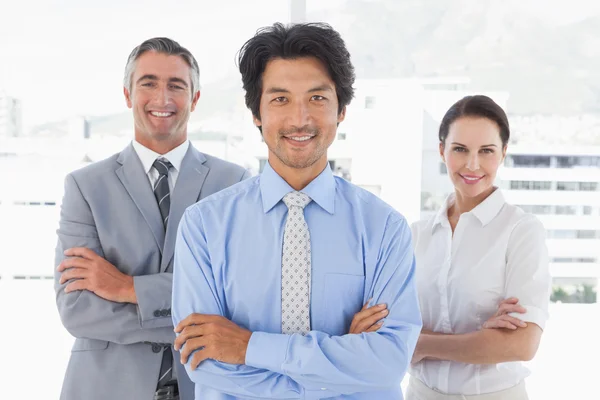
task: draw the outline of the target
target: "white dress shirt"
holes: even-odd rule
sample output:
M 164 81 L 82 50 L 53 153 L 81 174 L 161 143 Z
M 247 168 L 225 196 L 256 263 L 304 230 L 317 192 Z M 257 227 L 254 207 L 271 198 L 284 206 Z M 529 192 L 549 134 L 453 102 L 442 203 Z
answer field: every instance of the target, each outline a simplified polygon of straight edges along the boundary
M 134 139 L 132 142 L 133 147 L 141 161 L 144 169 L 147 175 L 152 188 L 153 188 L 159 176 L 158 171 L 153 166 L 153 164 L 157 158 L 166 159 L 174 166 L 169 171 L 168 178 L 169 186 L 171 193 L 175 186 L 182 162 L 190 144 L 189 140 L 187 140 L 182 144 L 163 155 L 157 153 L 141 144 Z
M 517 297 L 527 313 L 513 315 L 524 321 L 537 324 L 543 329 L 547 320 L 551 281 L 549 271 L 545 229 L 537 218 L 506 202 L 500 189 L 496 189 L 489 197 L 471 211 L 461 215 L 453 235 L 447 214 L 448 208 L 455 202 L 455 194 L 450 195 L 437 214 L 429 220 L 419 221 L 412 226 L 416 260 L 416 277 L 424 329 L 447 334 L 461 334 L 481 330 L 484 322 L 494 314 L 502 300 L 511 297 Z M 410 373 L 431 388 L 447 394 L 477 395 L 499 391 L 518 385 L 530 372 L 519 362 L 484 365 L 468 364 L 450 361 L 424 360 L 411 367 Z

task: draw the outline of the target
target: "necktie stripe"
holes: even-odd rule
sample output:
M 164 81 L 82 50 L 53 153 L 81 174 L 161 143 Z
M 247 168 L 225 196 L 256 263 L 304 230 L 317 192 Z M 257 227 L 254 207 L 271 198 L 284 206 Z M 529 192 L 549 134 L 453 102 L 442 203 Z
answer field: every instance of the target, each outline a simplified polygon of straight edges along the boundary
M 154 191 L 159 187 L 159 186 L 163 178 L 164 178 L 168 175 L 159 175 L 159 177 L 156 183 L 155 182 Z

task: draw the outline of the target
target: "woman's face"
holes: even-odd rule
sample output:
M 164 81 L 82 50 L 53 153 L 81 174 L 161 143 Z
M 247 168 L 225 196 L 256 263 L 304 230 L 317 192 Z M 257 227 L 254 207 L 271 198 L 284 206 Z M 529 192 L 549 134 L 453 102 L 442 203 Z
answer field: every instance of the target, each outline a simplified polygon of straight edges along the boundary
M 499 167 L 503 162 L 506 152 L 506 148 L 502 143 L 499 126 L 492 120 L 482 117 L 461 117 L 450 125 L 448 135 L 444 143 L 440 143 L 440 154 L 447 167 L 449 176 L 457 192 L 464 198 L 479 199 L 484 200 L 493 190 L 495 178 Z

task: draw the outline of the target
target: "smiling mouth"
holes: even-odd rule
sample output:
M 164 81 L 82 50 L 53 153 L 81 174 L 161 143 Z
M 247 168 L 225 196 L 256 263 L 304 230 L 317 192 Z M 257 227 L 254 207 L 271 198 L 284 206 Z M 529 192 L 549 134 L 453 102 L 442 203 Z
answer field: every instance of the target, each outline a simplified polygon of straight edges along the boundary
M 313 138 L 315 136 L 307 135 L 305 136 L 293 136 L 295 137 L 284 136 L 286 139 L 291 140 L 297 142 L 304 142 L 309 140 Z
M 166 112 L 150 111 L 149 113 L 153 116 L 159 118 L 167 118 L 175 114 L 172 112 Z
M 475 183 L 483 179 L 485 177 L 483 176 L 477 177 L 469 176 L 465 176 L 461 174 L 458 175 L 465 180 L 470 183 Z

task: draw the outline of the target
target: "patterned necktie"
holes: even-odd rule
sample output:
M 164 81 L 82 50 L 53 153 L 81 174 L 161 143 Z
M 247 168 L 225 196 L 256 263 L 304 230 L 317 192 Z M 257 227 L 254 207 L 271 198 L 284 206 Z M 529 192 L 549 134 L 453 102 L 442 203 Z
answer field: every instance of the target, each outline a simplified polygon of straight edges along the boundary
M 165 230 L 166 230 L 169 215 L 170 205 L 170 190 L 168 180 L 168 173 L 172 165 L 169 161 L 163 158 L 157 158 L 153 164 L 153 167 L 158 171 L 159 175 L 153 189 L 160 211 Z M 173 363 L 173 359 L 170 346 L 164 346 L 162 359 L 158 383 L 158 388 L 163 387 L 173 379 L 172 369 Z
M 310 295 L 311 273 L 311 248 L 309 231 L 304 216 L 304 208 L 312 199 L 305 194 L 300 192 L 291 192 L 284 196 L 283 201 L 288 208 L 288 213 L 284 231 L 282 258 L 282 333 L 287 334 L 299 333 L 304 334 L 310 331 Z
M 159 175 L 158 179 L 154 185 L 154 194 L 158 204 L 165 229 L 166 229 L 169 215 L 170 203 L 170 192 L 168 178 L 169 169 L 173 167 L 169 161 L 163 158 L 158 158 L 153 162 L 153 167 L 158 171 Z

